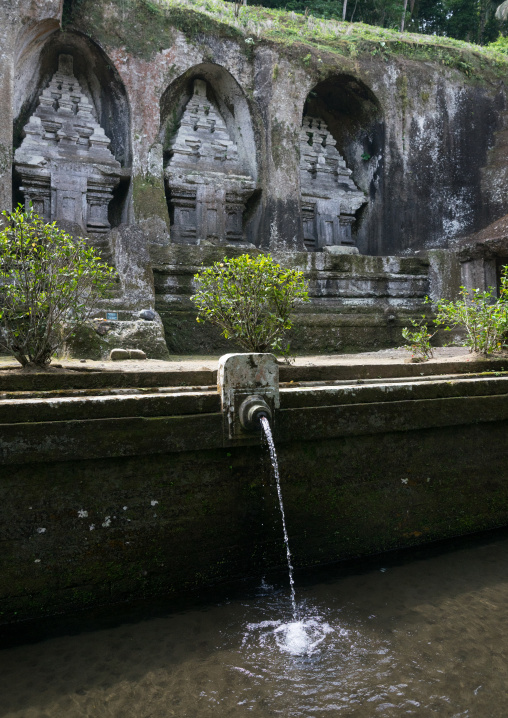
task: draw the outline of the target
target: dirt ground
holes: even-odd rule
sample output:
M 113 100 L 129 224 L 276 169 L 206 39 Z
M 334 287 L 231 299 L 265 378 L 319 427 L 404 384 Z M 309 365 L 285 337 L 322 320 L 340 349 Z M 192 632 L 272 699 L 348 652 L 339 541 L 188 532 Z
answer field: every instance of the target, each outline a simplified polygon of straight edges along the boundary
M 168 361 L 148 359 L 142 360 L 113 361 L 107 360 L 82 360 L 74 359 L 54 360 L 50 366 L 43 370 L 51 372 L 86 371 L 115 371 L 138 372 L 142 371 L 209 370 L 215 370 L 220 356 L 196 356 L 173 356 Z M 353 365 L 402 364 L 410 362 L 410 354 L 402 348 L 392 348 L 378 351 L 353 354 L 308 355 L 295 357 L 294 365 L 299 366 Z M 481 359 L 481 356 L 470 354 L 465 347 L 441 347 L 435 349 L 435 356 L 428 363 L 445 363 L 455 361 L 471 361 Z M 0 356 L 0 371 L 16 372 L 34 371 L 22 369 L 17 362 L 10 357 Z M 495 354 L 496 359 L 501 355 Z

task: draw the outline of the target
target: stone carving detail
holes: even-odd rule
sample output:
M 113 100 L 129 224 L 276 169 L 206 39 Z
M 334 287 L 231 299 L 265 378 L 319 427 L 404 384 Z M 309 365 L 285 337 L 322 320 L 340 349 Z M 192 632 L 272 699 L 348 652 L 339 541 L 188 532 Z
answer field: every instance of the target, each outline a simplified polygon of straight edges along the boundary
M 205 81 L 195 79 L 193 95 L 186 106 L 179 128 L 170 145 L 170 159 L 165 171 L 165 177 L 170 194 L 172 221 L 172 241 L 179 243 L 199 244 L 203 239 L 214 244 L 243 241 L 243 214 L 246 202 L 255 189 L 255 183 L 251 176 L 245 174 L 239 160 L 237 147 L 231 139 L 224 121 L 218 109 L 207 98 Z
M 26 205 L 31 202 L 35 211 L 47 221 L 66 221 L 78 226 L 87 234 L 98 239 L 110 229 L 108 218 L 108 206 L 113 196 L 112 191 L 120 181 L 121 167 L 109 149 L 110 141 L 96 120 L 94 109 L 73 74 L 73 58 L 69 55 L 60 55 L 58 69 L 39 99 L 39 105 L 24 128 L 25 138 L 15 154 L 15 167 L 20 176 Z
M 355 245 L 351 233 L 351 226 L 355 218 L 355 212 L 367 201 L 363 192 L 358 189 L 350 176 L 352 172 L 346 166 L 345 161 L 336 148 L 336 141 L 330 133 L 325 122 L 319 118 L 305 116 L 300 134 L 300 162 L 302 214 L 305 245 L 309 251 L 319 250 L 328 245 Z

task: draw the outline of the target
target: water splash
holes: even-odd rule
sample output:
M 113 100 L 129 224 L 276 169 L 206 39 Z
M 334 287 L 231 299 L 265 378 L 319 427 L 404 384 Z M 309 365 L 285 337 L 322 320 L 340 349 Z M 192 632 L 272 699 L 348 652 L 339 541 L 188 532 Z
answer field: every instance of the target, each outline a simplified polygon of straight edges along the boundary
M 309 644 L 309 640 L 303 621 L 297 621 L 281 625 L 278 629 L 275 629 L 276 639 L 282 634 L 282 641 L 277 641 L 281 649 L 293 655 L 303 655 L 308 652 Z
M 282 520 L 284 539 L 286 550 L 291 596 L 291 600 L 293 613 L 294 623 L 298 623 L 298 615 L 293 574 L 294 570 L 293 568 L 285 517 L 280 481 L 277 456 L 274 442 L 269 421 L 264 415 L 260 419 L 261 424 L 269 449 L 270 457 L 276 482 L 279 504 Z
M 325 639 L 328 634 L 335 630 L 327 623 L 322 621 L 317 618 L 310 618 L 304 620 L 283 624 L 276 628 L 274 632 L 276 639 L 280 649 L 294 655 L 302 655 L 311 656 Z
M 274 655 L 274 649 L 278 653 L 300 656 L 308 658 L 320 652 L 320 646 L 330 634 L 334 634 L 343 641 L 348 639 L 348 631 L 332 627 L 325 619 L 326 618 L 314 610 L 314 615 L 298 621 L 285 622 L 281 620 L 269 620 L 247 624 L 241 647 L 250 646 L 262 651 L 263 655 Z

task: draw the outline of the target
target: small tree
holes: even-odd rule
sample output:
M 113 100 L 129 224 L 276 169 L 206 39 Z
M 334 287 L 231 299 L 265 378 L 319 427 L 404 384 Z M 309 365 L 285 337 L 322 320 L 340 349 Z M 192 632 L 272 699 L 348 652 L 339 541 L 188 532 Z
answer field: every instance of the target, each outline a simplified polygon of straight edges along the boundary
M 12 355 L 24 366 L 31 365 L 43 366 L 50 363 L 52 354 L 63 345 L 73 332 L 91 316 L 97 300 L 112 285 L 114 270 L 102 262 L 98 254 L 81 239 L 75 239 L 58 228 L 55 223 L 47 224 L 31 210 L 26 211 L 20 206 L 11 213 L 3 212 L 5 226 L 0 231 L 0 348 Z
M 199 289 L 191 299 L 199 309 L 197 321 L 208 321 L 221 328 L 223 337 L 234 340 L 246 350 L 253 352 L 276 351 L 282 354 L 289 353 L 289 344 L 286 340 L 287 334 L 292 327 L 291 312 L 297 303 L 309 301 L 307 284 L 301 271 L 283 268 L 268 255 L 253 257 L 247 254 L 234 258 L 224 259 L 194 276 Z

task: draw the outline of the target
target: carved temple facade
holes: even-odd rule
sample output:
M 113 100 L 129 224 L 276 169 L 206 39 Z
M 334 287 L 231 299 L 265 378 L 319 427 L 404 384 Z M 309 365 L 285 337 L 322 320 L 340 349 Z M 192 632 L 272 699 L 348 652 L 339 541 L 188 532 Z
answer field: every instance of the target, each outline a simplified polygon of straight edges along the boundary
M 305 115 L 300 134 L 300 166 L 302 218 L 305 245 L 308 251 L 317 251 L 326 246 L 337 245 L 354 246 L 351 229 L 357 210 L 367 201 L 363 192 L 359 190 L 351 178 L 351 171 L 346 166 L 345 161 L 336 148 L 336 142 L 322 119 Z
M 231 138 L 225 123 L 217 107 L 207 98 L 207 84 L 202 80 L 196 79 L 193 85 L 193 94 L 186 106 L 179 127 L 170 144 L 170 159 L 165 171 L 165 179 L 169 192 L 172 221 L 172 241 L 178 243 L 199 244 L 204 241 L 213 244 L 242 242 L 244 238 L 243 215 L 247 201 L 253 193 L 256 185 L 254 179 L 244 171 L 240 162 L 237 147 Z
M 69 227 L 98 240 L 109 231 L 108 207 L 113 195 L 113 189 L 119 184 L 122 168 L 109 149 L 110 141 L 95 117 L 95 110 L 73 73 L 73 57 L 61 53 L 57 71 L 39 97 L 39 104 L 24 128 L 25 138 L 15 153 L 15 169 L 21 179 L 21 187 L 26 205 L 31 203 L 36 213 L 49 222 L 56 221 L 69 223 Z
M 25 126 L 23 142 L 15 153 L 15 169 L 20 179 L 25 202 L 47 221 L 66 222 L 94 240 L 98 247 L 107 252 L 107 235 L 110 228 L 108 209 L 116 186 L 125 172 L 110 150 L 110 140 L 96 118 L 94 107 L 74 75 L 72 55 L 61 54 L 57 71 L 39 97 L 38 106 Z M 192 96 L 185 107 L 179 126 L 169 144 L 169 160 L 164 172 L 171 218 L 171 239 L 178 244 L 241 244 L 245 242 L 244 217 L 247 202 L 256 189 L 256 182 L 243 165 L 236 145 L 205 81 L 194 79 Z M 304 241 L 307 251 L 318 251 L 329 245 L 354 245 L 351 229 L 357 211 L 366 201 L 364 194 L 357 188 L 325 122 L 321 118 L 305 116 L 300 134 L 300 159 L 301 203 Z
M 165 171 L 172 221 L 172 241 L 187 244 L 240 242 L 244 240 L 243 219 L 246 203 L 255 190 L 255 180 L 242 169 L 236 146 L 217 107 L 207 96 L 207 84 L 202 80 L 195 80 L 192 97 L 186 105 L 179 127 L 170 144 L 170 158 Z M 305 246 L 308 251 L 319 251 L 330 245 L 354 246 L 351 229 L 357 211 L 366 201 L 364 193 L 357 188 L 343 158 L 336 148 L 336 142 L 321 118 L 305 116 L 300 135 L 300 162 L 302 219 Z

